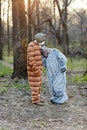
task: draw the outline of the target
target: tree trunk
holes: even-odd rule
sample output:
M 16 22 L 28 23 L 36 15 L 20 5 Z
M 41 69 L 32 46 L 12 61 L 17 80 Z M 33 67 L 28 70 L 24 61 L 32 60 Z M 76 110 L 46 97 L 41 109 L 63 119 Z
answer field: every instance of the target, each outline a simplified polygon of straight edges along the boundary
M 61 32 L 61 19 L 59 19 L 59 25 L 57 30 L 56 33 L 57 40 L 59 45 L 61 46 L 62 45 L 62 41 Z
M 1 13 L 1 0 L 0 1 L 0 60 L 4 59 L 2 57 L 3 50 L 2 52 L 3 48 L 2 41 L 1 42 L 2 32 L 2 26 Z
M 12 4 L 13 20 L 13 39 L 14 43 L 13 41 L 14 45 L 14 68 L 12 78 L 16 78 L 14 77 L 21 78 L 26 78 L 27 76 L 27 46 L 26 35 L 27 37 L 26 30 L 27 32 L 26 26 L 26 22 L 25 11 L 24 0 L 12 0 Z
M 7 39 L 8 51 L 8 56 L 10 56 L 10 46 L 9 33 L 9 10 L 10 4 L 9 6 L 10 2 L 9 0 L 8 0 L 8 4 L 7 13 L 7 37 L 8 41 Z
M 67 22 L 67 6 L 71 3 L 68 3 L 68 0 L 63 0 L 63 5 L 62 9 L 58 0 L 54 0 L 54 2 L 56 2 L 59 14 L 61 22 L 60 26 L 62 27 L 58 29 L 61 29 L 62 28 L 61 32 L 62 30 L 62 36 L 60 36 L 57 38 L 61 41 L 58 42 L 62 45 L 63 51 L 65 54 L 69 54 L 69 39 L 68 35 Z M 58 34 L 59 35 L 60 35 L 59 31 Z M 70 0 L 70 2 L 71 2 L 71 1 Z
M 31 25 L 32 27 L 31 23 L 32 19 L 31 8 L 31 0 L 28 0 L 28 43 L 30 43 L 32 39 L 32 30 Z
M 64 6 L 64 10 L 62 12 L 62 39 L 63 51 L 66 55 L 69 54 L 69 39 L 68 35 L 67 22 L 67 8 L 68 0 L 64 0 L 64 4 L 63 2 Z
M 36 0 L 36 25 L 39 25 L 40 21 L 40 14 L 39 16 L 40 12 L 39 14 L 39 8 L 40 0 Z M 36 29 L 36 33 L 40 32 L 41 31 L 40 28 L 41 27 L 37 28 Z

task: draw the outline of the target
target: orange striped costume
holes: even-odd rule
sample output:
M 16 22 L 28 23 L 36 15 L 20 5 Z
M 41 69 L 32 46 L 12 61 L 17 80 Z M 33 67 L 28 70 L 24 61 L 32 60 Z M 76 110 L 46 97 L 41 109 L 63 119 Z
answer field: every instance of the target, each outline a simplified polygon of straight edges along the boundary
M 40 50 L 40 48 L 39 44 L 35 41 L 34 41 L 32 42 L 28 45 L 28 47 L 27 60 L 27 64 L 28 78 L 29 83 L 31 91 L 32 99 L 32 103 L 38 103 L 40 100 L 40 95 L 42 83 L 42 58 Z

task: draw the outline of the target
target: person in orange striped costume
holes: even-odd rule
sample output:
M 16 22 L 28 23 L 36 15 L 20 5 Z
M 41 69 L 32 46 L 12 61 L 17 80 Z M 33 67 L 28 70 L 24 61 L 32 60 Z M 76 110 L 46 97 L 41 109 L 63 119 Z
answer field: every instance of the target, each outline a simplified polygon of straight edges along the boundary
M 40 98 L 41 93 L 42 81 L 42 58 L 40 48 L 41 50 L 41 45 L 44 44 L 45 36 L 45 34 L 41 33 L 39 33 L 34 36 L 34 41 L 30 42 L 28 46 L 27 55 L 27 65 L 28 79 L 30 87 L 32 99 L 32 103 L 38 105 L 43 105 L 43 104 Z

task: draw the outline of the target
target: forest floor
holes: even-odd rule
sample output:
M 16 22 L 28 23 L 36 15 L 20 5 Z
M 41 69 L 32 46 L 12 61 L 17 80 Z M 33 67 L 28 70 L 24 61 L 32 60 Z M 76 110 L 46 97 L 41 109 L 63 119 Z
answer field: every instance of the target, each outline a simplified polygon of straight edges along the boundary
M 61 105 L 57 104 L 58 105 L 53 104 L 49 101 L 50 97 L 48 89 L 48 81 L 46 76 L 43 76 L 43 87 L 41 96 L 44 101 L 45 101 L 44 106 L 38 106 L 31 103 L 31 98 L 30 91 L 24 90 L 26 89 L 21 89 L 13 87 L 12 87 L 14 83 L 14 79 L 13 78 L 12 80 L 10 75 L 4 77 L 0 77 L 0 89 L 2 86 L 2 88 L 6 87 L 9 89 L 2 89 L 5 91 L 0 92 L 0 130 L 87 130 L 87 84 L 67 84 L 67 93 L 69 97 L 69 101 L 66 103 Z M 23 79 L 20 79 L 20 82 L 22 86 L 25 82 L 28 82 Z

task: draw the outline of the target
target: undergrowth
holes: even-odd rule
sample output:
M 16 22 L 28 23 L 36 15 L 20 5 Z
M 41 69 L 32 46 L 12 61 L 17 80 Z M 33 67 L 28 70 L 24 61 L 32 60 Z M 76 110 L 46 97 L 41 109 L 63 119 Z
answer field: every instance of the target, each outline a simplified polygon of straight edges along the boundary
M 84 59 L 72 59 L 68 58 L 67 65 L 67 71 L 68 73 L 68 71 L 72 71 L 71 75 L 70 73 L 69 75 L 67 72 L 67 82 L 68 83 L 73 83 L 71 84 L 75 83 L 73 84 L 82 83 L 87 83 L 87 73 L 84 77 L 83 75 L 83 72 L 87 70 L 87 61 Z M 6 92 L 10 86 L 11 87 L 17 88 L 23 90 L 23 89 L 28 90 L 29 90 L 29 85 L 28 80 L 20 79 L 12 79 L 11 81 L 5 82 L 5 79 L 4 81 L 1 81 L 4 82 L 4 86 L 3 87 L 3 83 L 0 83 L 0 92 Z M 13 70 L 8 67 L 4 65 L 0 64 L 0 77 L 4 77 L 9 78 L 5 76 L 9 76 L 11 77 Z M 43 68 L 43 72 L 45 76 L 46 74 L 46 68 Z M 83 71 L 80 73 L 76 73 L 77 72 L 79 71 Z M 75 72 L 74 74 L 73 72 Z M 10 62 L 11 64 L 11 61 Z

